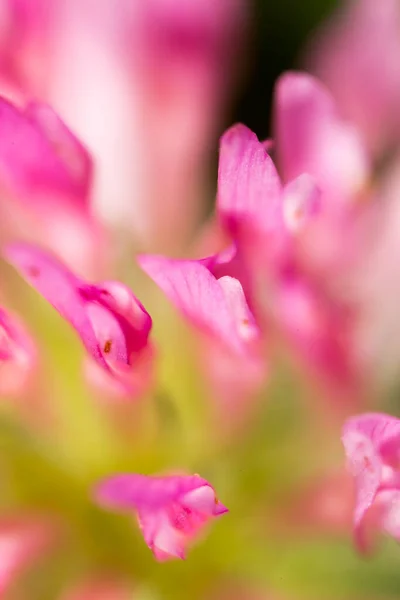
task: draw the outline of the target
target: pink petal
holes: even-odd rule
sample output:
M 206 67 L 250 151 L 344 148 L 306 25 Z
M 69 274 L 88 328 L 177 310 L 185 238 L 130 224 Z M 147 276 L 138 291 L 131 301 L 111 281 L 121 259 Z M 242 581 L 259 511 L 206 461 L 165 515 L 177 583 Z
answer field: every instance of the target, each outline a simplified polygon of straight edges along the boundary
M 203 530 L 205 525 L 210 518 L 224 514 L 227 510 L 216 498 L 214 490 L 207 481 L 197 475 L 191 476 L 180 475 L 174 476 L 154 477 L 132 474 L 128 475 L 118 475 L 105 480 L 98 485 L 95 491 L 95 498 L 100 505 L 121 510 L 135 511 L 146 543 L 152 551 L 157 560 L 162 561 L 172 558 L 184 559 L 186 548 L 197 535 Z
M 1 371 L 0 390 L 0 395 L 12 395 L 20 393 L 25 387 L 28 378 L 36 363 L 36 350 L 33 342 L 27 333 L 16 319 L 0 307 L 0 367 Z
M 62 194 L 82 200 L 88 192 L 91 167 L 89 156 L 78 141 L 50 107 L 37 103 L 28 106 L 26 112 L 22 112 L 3 98 L 0 98 L 0 176 L 11 186 L 23 194 L 36 194 L 41 200 L 44 193 L 53 193 Z
M 361 190 L 366 183 L 369 172 L 369 165 L 365 150 L 354 128 L 339 118 L 332 98 L 326 88 L 308 73 L 285 73 L 277 82 L 275 96 L 275 119 L 278 162 L 285 181 L 289 181 L 306 172 L 315 178 L 317 184 L 333 203 L 345 200 Z
M 30 102 L 25 109 L 25 115 L 31 119 L 38 127 L 53 149 L 54 152 L 60 161 L 60 167 L 63 166 L 70 177 L 71 182 L 75 182 L 76 188 L 76 195 L 83 198 L 88 195 L 92 181 L 92 177 L 93 167 L 92 160 L 87 150 L 76 136 L 69 130 L 65 124 L 49 105 L 38 102 Z
M 283 191 L 283 210 L 285 223 L 288 229 L 294 232 L 298 231 L 310 218 L 319 213 L 321 206 L 321 193 L 314 179 L 310 176 L 306 174 L 302 174 L 295 179 L 286 184 Z
M 400 421 L 385 414 L 371 413 L 348 419 L 343 428 L 342 438 L 348 462 L 348 467 L 356 482 L 356 505 L 354 515 L 354 523 L 356 539 L 362 549 L 364 545 L 361 526 L 365 515 L 374 502 L 383 480 L 383 469 L 384 465 L 380 451 L 381 446 L 394 438 L 399 438 L 400 426 Z
M 380 492 L 377 499 L 378 508 L 380 509 L 381 513 L 380 515 L 382 528 L 397 541 L 400 541 L 400 490 L 385 490 Z
M 35 246 L 21 243 L 7 245 L 4 254 L 9 263 L 13 265 L 30 284 L 76 329 L 89 353 L 103 366 L 107 368 L 91 321 L 85 310 L 85 301 L 79 293 L 80 280 L 69 271 L 65 265 L 48 253 Z
M 230 128 L 221 138 L 218 181 L 217 209 L 222 220 L 227 222 L 240 220 L 244 218 L 256 222 L 259 226 L 268 230 L 282 224 L 281 187 L 279 178 L 272 160 L 268 154 L 263 143 L 259 142 L 255 134 L 243 125 L 239 124 Z
M 252 314 L 248 306 L 242 286 L 236 278 L 228 276 L 224 276 L 217 280 L 223 291 L 231 313 L 235 321 L 237 331 L 241 339 L 247 342 L 255 341 L 260 338 L 260 331 Z
M 131 370 L 139 353 L 147 351 L 149 335 L 152 323 L 150 315 L 127 287 L 117 282 L 108 282 L 92 285 L 84 282 L 69 271 L 65 265 L 49 254 L 34 246 L 20 243 L 8 245 L 5 254 L 9 262 L 15 266 L 29 283 L 51 303 L 54 307 L 76 330 L 89 353 L 101 367 L 125 383 L 128 389 L 133 381 L 134 375 Z
M 177 476 L 155 477 L 133 474 L 124 474 L 115 476 L 107 479 L 100 483 L 96 489 L 95 496 L 98 502 L 102 505 L 113 508 L 126 509 L 134 509 L 157 510 L 173 502 L 179 501 L 183 496 L 189 492 L 205 485 L 209 486 L 208 482 L 197 475 L 191 476 Z
M 236 330 L 235 321 L 230 305 L 219 282 L 204 265 L 197 261 L 167 259 L 161 256 L 143 255 L 137 258 L 139 263 L 143 269 L 163 291 L 174 305 L 191 321 L 197 326 L 214 335 L 234 349 L 242 352 L 242 343 Z

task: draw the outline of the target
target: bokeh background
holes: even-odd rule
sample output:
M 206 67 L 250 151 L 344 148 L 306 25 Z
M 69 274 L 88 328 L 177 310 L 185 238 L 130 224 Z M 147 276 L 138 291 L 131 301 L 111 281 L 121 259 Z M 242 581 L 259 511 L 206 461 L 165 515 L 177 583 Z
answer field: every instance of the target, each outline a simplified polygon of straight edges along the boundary
M 172 183 L 160 175 L 162 189 L 153 188 L 147 203 L 139 200 L 145 188 L 135 182 L 125 194 L 119 183 L 134 179 L 135 167 L 130 154 L 126 169 L 116 172 L 114 180 L 107 175 L 95 191 L 103 197 L 98 205 L 110 239 L 87 260 L 79 245 L 72 237 L 60 254 L 89 278 L 120 278 L 134 290 L 154 318 L 156 383 L 139 398 L 128 402 L 116 399 L 81 373 L 85 354 L 74 332 L 39 295 L 22 281 L 9 265 L 1 263 L 5 305 L 24 320 L 38 347 L 40 359 L 32 382 L 17 394 L 5 395 L 0 415 L 0 580 L 4 555 L 4 593 L 5 600 L 395 600 L 400 594 L 400 551 L 394 541 L 385 539 L 369 559 L 359 557 L 352 543 L 353 486 L 345 472 L 343 451 L 340 443 L 341 418 L 322 402 L 282 351 L 276 352 L 269 384 L 251 400 L 255 407 L 250 419 L 231 423 L 230 409 L 214 412 L 214 403 L 217 401 L 206 380 L 197 353 L 203 341 L 171 306 L 159 289 L 137 268 L 133 252 L 145 250 L 189 257 L 214 247 L 214 234 L 208 228 L 214 210 L 219 137 L 229 125 L 240 120 L 264 139 L 271 134 L 272 95 L 276 79 L 284 70 L 299 68 L 303 51 L 317 25 L 327 18 L 340 3 L 326 0 L 244 0 L 243 30 L 237 36 L 234 75 L 226 78 L 227 92 L 211 119 L 199 157 L 201 186 L 190 168 L 181 174 L 186 186 L 174 185 L 181 175 L 173 159 L 167 169 L 175 169 Z M 167 81 L 145 90 L 139 129 L 132 133 L 135 144 L 121 148 L 120 141 L 113 144 L 105 133 L 119 126 L 117 141 L 125 125 L 116 124 L 111 104 L 109 113 L 101 102 L 101 83 L 106 89 L 114 84 L 110 77 L 114 70 L 100 69 L 105 59 L 88 45 L 84 63 L 85 43 L 69 56 L 68 51 L 91 37 L 91 2 L 72 3 L 57 27 L 78 22 L 66 54 L 71 61 L 49 68 L 51 81 L 24 90 L 25 97 L 33 96 L 51 102 L 92 152 L 100 173 L 114 160 L 115 146 L 121 154 L 135 150 L 135 159 L 164 144 L 157 137 L 164 115 L 177 124 L 183 108 L 175 110 L 171 106 L 179 95 L 184 96 L 188 73 L 169 75 L 183 78 L 163 105 L 157 100 Z M 191 550 L 187 561 L 157 564 L 143 541 L 133 516 L 115 515 L 97 507 L 90 492 L 97 480 L 117 472 L 159 473 L 174 470 L 199 473 L 214 485 L 230 514 L 212 525 L 208 535 Z M 163 203 L 166 197 L 199 203 L 191 224 L 180 238 L 182 203 L 176 205 L 176 228 L 171 212 L 166 222 Z M 398 411 L 395 387 L 380 394 L 374 405 L 380 410 Z M 116 218 L 118 197 L 135 198 L 135 211 L 125 211 Z M 11 237 L 33 237 L 36 232 L 2 228 L 2 243 Z M 34 70 L 43 70 L 46 57 L 34 41 Z M 86 72 L 97 72 L 96 87 L 87 103 Z M 118 0 L 100 2 L 108 15 L 118 10 Z M 148 69 L 150 81 L 160 58 L 136 68 Z M 14 57 L 30 49 L 17 44 Z M 110 144 L 110 152 L 98 152 L 101 144 Z M 225 86 L 224 73 L 218 73 L 219 85 Z M 166 129 L 161 132 L 170 141 L 174 135 Z M 80 57 L 84 74 L 77 75 Z M 101 104 L 101 114 L 89 118 Z M 226 62 L 226 73 L 231 73 L 233 65 Z M 139 216 L 152 206 L 145 220 Z M 197 94 L 194 82 L 188 94 Z M 162 165 L 162 153 L 153 160 Z M 212 111 L 212 101 L 203 109 Z

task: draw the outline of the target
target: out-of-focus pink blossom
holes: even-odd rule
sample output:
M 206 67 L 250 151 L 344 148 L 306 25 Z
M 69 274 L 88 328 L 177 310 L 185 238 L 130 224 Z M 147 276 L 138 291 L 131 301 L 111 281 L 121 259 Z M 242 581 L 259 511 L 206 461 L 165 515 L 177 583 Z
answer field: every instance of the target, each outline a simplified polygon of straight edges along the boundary
M 158 561 L 162 561 L 174 558 L 185 559 L 187 546 L 199 535 L 208 521 L 227 512 L 227 508 L 217 499 L 213 487 L 204 479 L 197 475 L 183 475 L 156 477 L 133 474 L 115 476 L 105 480 L 98 485 L 95 494 L 97 501 L 103 506 L 124 511 L 135 512 L 146 543 Z
M 0 551 L 1 555 L 0 572 L 0 597 L 6 594 L 10 587 L 18 578 L 22 573 L 43 556 L 52 540 L 53 535 L 49 526 L 40 519 L 21 517 L 11 517 L 0 521 Z
M 120 227 L 136 230 L 143 244 L 162 247 L 181 244 L 192 231 L 199 217 L 209 154 L 223 105 L 239 70 L 237 60 L 234 71 L 231 67 L 240 47 L 246 25 L 246 2 L 241 0 L 122 0 L 116 4 L 107 0 L 55 0 L 49 4 L 46 0 L 4 0 L 5 19 L 3 37 L 0 30 L 0 74 L 8 91 L 41 97 L 56 107 L 91 148 L 98 167 L 94 188 L 95 214 Z
M 68 261 L 79 265 L 86 270 L 94 265 L 94 246 L 100 232 L 91 218 L 89 200 L 92 177 L 92 162 L 87 150 L 52 109 L 48 105 L 33 101 L 21 109 L 0 97 L 0 184 L 3 196 L 3 205 L 1 211 L 1 233 L 4 238 L 19 235 L 31 240 L 43 242 L 60 253 Z M 99 261 L 98 251 L 95 258 Z
M 324 197 L 325 205 L 331 208 L 340 207 L 344 203 L 353 203 L 368 181 L 370 167 L 368 156 L 361 139 L 353 124 L 343 121 L 338 112 L 333 98 L 327 89 L 316 78 L 304 73 L 289 72 L 281 76 L 276 85 L 275 98 L 275 118 L 274 122 L 277 159 L 282 177 L 286 182 L 306 173 L 314 178 Z
M 304 366 L 333 389 L 343 387 L 353 392 L 357 377 L 349 336 L 349 317 L 347 309 L 336 297 L 332 297 L 325 278 L 318 278 L 314 272 L 313 260 L 306 260 L 301 249 L 310 227 L 315 222 L 322 228 L 324 213 L 331 214 L 326 207 L 327 201 L 319 188 L 319 182 L 309 175 L 303 173 L 284 187 L 280 184 L 275 168 L 262 143 L 245 126 L 234 126 L 222 139 L 218 201 L 223 218 L 236 242 L 242 271 L 246 265 L 250 272 L 250 287 L 255 291 L 258 319 L 262 313 L 268 322 L 263 323 L 267 337 L 270 329 L 282 333 Z
M 33 342 L 28 334 L 23 328 L 19 322 L 4 309 L 0 308 L 0 396 L 16 395 L 23 391 L 36 363 L 36 350 Z
M 122 583 L 114 578 L 99 575 L 88 578 L 78 584 L 61 596 L 60 600 L 134 600 L 134 595 L 128 585 Z
M 139 360 L 141 353 L 147 351 L 152 323 L 151 318 L 141 303 L 124 284 L 117 282 L 104 282 L 93 284 L 84 281 L 72 273 L 65 265 L 50 254 L 35 246 L 22 243 L 15 243 L 7 246 L 5 252 L 6 258 L 36 290 L 46 298 L 54 307 L 76 330 L 89 354 L 102 369 L 129 390 L 132 386 L 136 360 Z
M 353 486 L 350 474 L 340 471 L 328 473 L 303 484 L 300 489 L 294 491 L 288 499 L 288 505 L 284 505 L 277 515 L 273 519 L 272 527 L 281 537 L 283 533 L 291 537 L 297 534 L 301 537 L 328 535 L 333 536 L 347 536 L 352 524 L 352 513 L 354 502 Z
M 400 132 L 400 119 L 398 107 L 400 102 L 400 72 L 398 64 L 398 57 L 400 53 L 400 7 L 397 0 L 354 0 L 343 3 L 335 17 L 321 28 L 308 51 L 308 65 L 329 87 L 339 105 L 341 113 L 355 124 L 370 148 L 375 152 L 380 152 L 396 140 Z
M 356 543 L 361 551 L 366 551 L 368 547 L 365 535 L 365 519 L 373 506 L 376 510 L 381 528 L 398 540 L 400 539 L 400 474 L 399 467 L 400 445 L 400 420 L 385 414 L 371 413 L 353 417 L 347 420 L 343 428 L 342 439 L 347 458 L 348 468 L 355 480 L 356 492 L 356 502 L 354 512 L 354 530 Z

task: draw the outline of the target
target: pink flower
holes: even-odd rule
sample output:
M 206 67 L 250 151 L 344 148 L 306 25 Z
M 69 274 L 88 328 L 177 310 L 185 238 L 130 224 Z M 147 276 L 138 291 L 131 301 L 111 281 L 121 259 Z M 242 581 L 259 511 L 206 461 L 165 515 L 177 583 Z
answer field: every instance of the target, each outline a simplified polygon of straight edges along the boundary
M 345 203 L 354 203 L 356 197 L 367 183 L 370 167 L 367 153 L 360 137 L 354 126 L 341 118 L 330 93 L 317 79 L 308 74 L 292 72 L 285 74 L 277 81 L 275 95 L 275 129 L 277 158 L 281 174 L 285 182 L 306 173 L 313 177 L 324 196 L 326 206 L 336 209 Z
M 61 596 L 60 600 L 133 600 L 134 596 L 132 591 L 128 585 L 119 581 L 112 577 L 106 577 L 103 575 L 99 575 L 85 579 Z
M 76 330 L 89 354 L 103 370 L 129 389 L 136 362 L 149 346 L 149 336 L 152 324 L 151 318 L 141 303 L 124 284 L 117 282 L 103 282 L 96 284 L 89 283 L 76 276 L 61 262 L 36 246 L 21 243 L 7 245 L 5 252 L 6 258 L 36 290 L 46 298 L 54 307 Z
M 98 172 L 95 182 L 95 213 L 105 221 L 140 236 L 143 243 L 162 248 L 182 243 L 192 231 L 200 215 L 210 149 L 220 117 L 220 112 L 239 70 L 239 61 L 233 62 L 238 53 L 246 26 L 247 3 L 243 0 L 123 0 L 116 4 L 106 0 L 53 0 L 50 5 L 46 0 L 5 0 L 1 3 L 6 13 L 4 40 L 0 39 L 0 74 L 8 88 L 29 96 L 44 98 L 61 112 L 90 147 L 96 157 Z M 106 113 L 108 127 L 103 127 Z
M 327 85 L 333 94 L 343 115 L 356 125 L 371 150 L 377 153 L 390 146 L 400 133 L 400 120 L 398 108 L 400 97 L 400 74 L 398 66 L 398 57 L 400 53 L 400 8 L 397 0 L 354 0 L 350 2 L 345 2 L 333 19 L 323 26 L 308 50 L 308 62 L 310 67 Z
M 330 236 L 323 243 L 333 244 L 332 230 L 337 226 L 324 216 L 330 215 L 325 194 L 320 191 L 317 179 L 304 173 L 283 186 L 263 145 L 249 129 L 239 125 L 230 129 L 222 138 L 219 176 L 218 207 L 222 220 L 230 231 L 238 248 L 237 255 L 248 300 L 256 309 L 257 319 L 266 335 L 277 332 L 284 337 L 302 365 L 327 385 L 325 389 L 343 387 L 351 391 L 348 396 L 353 395 L 358 373 L 351 354 L 352 347 L 349 343 L 350 320 L 348 307 L 339 299 L 332 282 L 326 279 L 326 260 L 322 278 L 314 267 L 314 257 L 310 258 L 302 249 L 312 225 Z M 347 230 L 341 222 L 342 235 Z
M 265 366 L 261 348 L 261 336 L 259 327 L 250 309 L 242 283 L 238 276 L 240 266 L 234 246 L 218 254 L 201 260 L 175 260 L 159 256 L 143 255 L 138 258 L 140 266 L 156 283 L 185 318 L 196 327 L 201 335 L 201 360 L 214 397 L 217 402 L 217 420 L 229 429 L 243 419 L 253 405 L 249 400 L 260 386 L 264 378 Z
M 162 561 L 174 558 L 185 559 L 187 545 L 199 534 L 210 519 L 226 513 L 228 509 L 217 499 L 213 487 L 204 479 L 197 475 L 187 476 L 183 475 L 154 477 L 134 474 L 127 474 L 112 477 L 101 482 L 96 489 L 96 499 L 101 505 L 114 509 L 135 512 L 146 543 L 158 561 Z
M 3 204 L 1 208 L 2 233 L 5 237 L 22 236 L 33 241 L 44 240 L 49 247 L 58 251 L 66 260 L 88 267 L 94 260 L 94 242 L 100 234 L 91 218 L 89 200 L 92 177 L 92 161 L 86 149 L 52 109 L 44 103 L 32 102 L 22 110 L 0 97 L 0 182 L 3 192 Z M 98 264 L 99 256 L 97 251 L 96 258 Z
M 159 256 L 143 255 L 138 258 L 140 265 L 162 290 L 183 315 L 202 332 L 207 334 L 209 340 L 204 353 L 206 369 L 217 397 L 223 400 L 225 413 L 250 395 L 261 385 L 265 371 L 260 328 L 249 305 L 247 273 L 234 239 L 230 246 L 217 254 L 198 260 L 173 260 Z M 227 132 L 221 140 L 218 191 L 217 217 L 226 230 L 235 222 L 242 219 L 260 219 L 267 230 L 283 229 L 283 217 L 281 205 L 282 187 L 272 161 L 254 134 L 242 125 L 237 125 Z M 251 176 L 246 172 L 246 168 L 251 169 Z
M 385 414 L 371 413 L 353 417 L 347 420 L 343 428 L 342 440 L 347 458 L 348 468 L 355 480 L 356 492 L 356 501 L 354 513 L 354 530 L 356 543 L 361 551 L 367 551 L 367 543 L 365 537 L 365 522 L 368 513 L 374 508 L 381 528 L 400 541 L 400 472 L 399 468 L 400 446 L 400 420 Z
M 0 309 L 0 395 L 5 396 L 18 394 L 24 389 L 28 379 L 32 372 L 36 363 L 36 350 L 32 340 L 15 318 L 3 309 Z
M 19 517 L 9 517 L 0 521 L 0 550 L 2 558 L 0 565 L 0 596 L 2 598 L 22 573 L 43 556 L 44 552 L 48 549 L 54 535 L 48 524 L 37 519 L 17 516 Z

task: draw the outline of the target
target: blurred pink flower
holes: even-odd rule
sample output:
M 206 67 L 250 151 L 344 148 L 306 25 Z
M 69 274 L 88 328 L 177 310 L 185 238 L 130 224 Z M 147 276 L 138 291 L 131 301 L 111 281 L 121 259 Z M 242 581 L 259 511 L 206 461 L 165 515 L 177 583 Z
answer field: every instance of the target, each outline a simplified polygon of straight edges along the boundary
M 341 471 L 330 471 L 325 474 L 301 483 L 299 488 L 294 490 L 287 498 L 287 502 L 278 508 L 278 515 L 274 515 L 272 525 L 268 524 L 280 536 L 285 535 L 292 539 L 295 534 L 301 538 L 313 536 L 317 537 L 326 536 L 347 536 L 352 524 L 352 513 L 354 502 L 354 498 L 352 480 L 350 475 Z
M 36 350 L 33 341 L 17 320 L 6 311 L 0 307 L 0 396 L 18 395 L 23 391 L 36 364 Z
M 208 521 L 227 512 L 227 508 L 217 500 L 213 487 L 204 479 L 197 475 L 183 475 L 156 477 L 132 474 L 114 476 L 105 480 L 98 485 L 95 494 L 97 501 L 103 506 L 119 510 L 135 512 L 146 543 L 158 561 L 162 561 L 174 558 L 185 559 L 186 549 L 193 539 L 199 535 Z
M 306 173 L 314 178 L 324 197 L 324 206 L 334 210 L 339 208 L 345 203 L 353 203 L 366 185 L 370 172 L 368 154 L 354 125 L 346 122 L 340 117 L 333 98 L 323 84 L 310 75 L 299 72 L 289 72 L 281 76 L 276 85 L 274 122 L 277 159 L 282 177 L 285 182 Z
M 50 527 L 42 519 L 38 519 L 18 516 L 3 518 L 0 524 L 0 551 L 2 559 L 0 565 L 0 597 L 3 598 L 9 589 L 22 573 L 37 561 L 40 560 L 51 544 L 53 534 Z
M 76 585 L 61 596 L 60 600 L 134 600 L 134 595 L 131 589 L 125 584 L 111 577 L 106 577 L 103 575 L 100 575 L 87 578 Z
M 86 149 L 52 109 L 44 103 L 32 102 L 21 110 L 3 98 L 0 98 L 0 183 L 3 195 L 1 211 L 1 233 L 4 238 L 20 235 L 33 241 L 40 241 L 59 252 L 67 261 L 80 265 L 84 270 L 94 266 L 94 245 L 100 233 L 91 217 L 89 199 L 92 177 L 92 161 Z M 97 251 L 96 260 L 100 258 Z
M 183 244 L 199 220 L 202 196 L 207 192 L 205 185 L 209 155 L 222 108 L 239 70 L 237 61 L 233 70 L 233 59 L 237 57 L 246 26 L 246 0 L 122 0 L 118 3 L 100 0 L 3 0 L 4 25 L 0 35 L 0 75 L 4 80 L 4 89 L 15 95 L 39 96 L 55 106 L 90 147 L 98 166 L 94 187 L 94 211 L 107 222 L 137 234 L 146 246 L 162 248 Z
M 400 420 L 385 414 L 371 413 L 353 417 L 347 420 L 343 428 L 342 439 L 347 458 L 348 469 L 354 478 L 356 487 L 356 501 L 354 513 L 354 526 L 355 540 L 359 549 L 364 552 L 368 550 L 368 546 L 365 534 L 365 522 L 367 514 L 374 506 L 380 527 L 396 539 L 400 540 L 400 472 L 399 467 L 400 445 Z
M 76 330 L 89 354 L 101 368 L 123 386 L 127 393 L 134 391 L 133 379 L 136 361 L 140 359 L 140 355 L 148 349 L 150 332 L 152 324 L 151 318 L 141 303 L 124 284 L 117 282 L 102 282 L 98 284 L 90 284 L 77 277 L 61 262 L 38 247 L 22 243 L 16 243 L 6 246 L 5 257 L 21 274 Z
M 397 140 L 400 133 L 400 117 L 398 108 L 400 101 L 400 73 L 398 62 L 400 51 L 400 7 L 397 0 L 353 0 L 348 2 L 343 2 L 337 14 L 328 23 L 323 25 L 308 50 L 307 64 L 327 85 L 333 94 L 343 115 L 351 120 L 357 128 L 370 149 L 376 153 L 380 152 Z
M 310 258 L 302 248 L 309 235 L 311 226 L 321 230 L 326 238 L 323 245 L 337 246 L 334 236 L 340 229 L 335 220 L 326 219 L 331 213 L 326 207 L 326 198 L 319 189 L 319 182 L 306 173 L 289 182 L 283 187 L 263 143 L 259 142 L 254 134 L 244 126 L 235 126 L 222 137 L 218 198 L 220 212 L 237 245 L 242 272 L 246 273 L 244 284 L 259 323 L 267 337 L 277 333 L 282 335 L 301 363 L 312 375 L 325 384 L 325 389 L 346 389 L 346 399 L 352 396 L 358 383 L 357 366 L 353 364 L 352 347 L 349 335 L 350 316 L 348 308 L 330 288 L 332 282 L 326 277 L 328 261 L 324 259 L 323 277 L 318 276 L 314 265 L 315 257 Z M 343 270 L 350 257 L 344 250 L 348 247 L 344 243 L 342 251 L 345 257 L 334 266 Z M 340 230 L 343 236 L 346 229 L 341 221 Z M 326 249 L 329 259 L 332 247 Z

